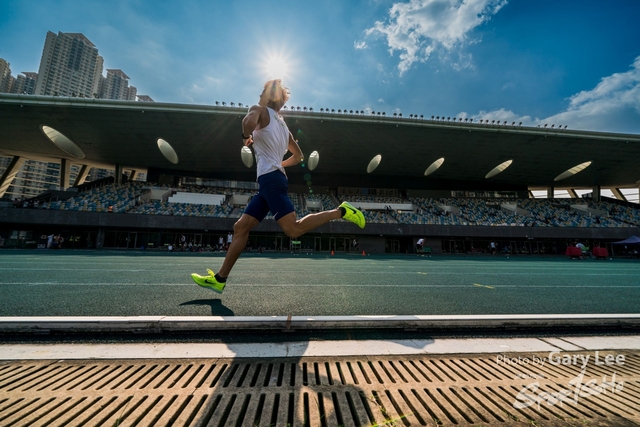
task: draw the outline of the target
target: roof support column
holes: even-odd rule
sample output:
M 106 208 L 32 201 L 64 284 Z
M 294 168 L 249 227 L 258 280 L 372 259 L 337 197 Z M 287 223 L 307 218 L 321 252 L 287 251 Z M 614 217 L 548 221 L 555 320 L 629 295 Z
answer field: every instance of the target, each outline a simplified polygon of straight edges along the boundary
M 547 198 L 549 199 L 553 199 L 554 197 L 554 187 L 547 187 Z
M 619 188 L 611 188 L 611 190 L 615 198 L 619 200 L 626 201 L 627 201 L 626 197 L 625 196 L 620 190 Z
M 74 182 L 73 187 L 77 187 L 81 185 L 85 182 L 86 178 L 87 177 L 90 170 L 90 167 L 87 165 L 81 165 L 80 171 L 78 173 Z
M 98 249 L 102 249 L 104 244 L 105 237 L 105 233 L 103 229 L 99 228 L 97 233 L 95 243 L 95 248 Z
M 115 165 L 114 182 L 115 184 L 120 185 L 122 184 L 122 179 L 123 169 L 121 165 L 117 164 Z
M 593 187 L 592 200 L 595 202 L 600 202 L 601 200 L 601 187 L 599 186 L 595 186 Z
M 66 190 L 69 186 L 70 176 L 70 168 L 71 164 L 69 160 L 65 159 L 60 159 L 60 175 L 59 186 L 62 191 Z
M 137 170 L 133 169 L 130 174 L 129 179 L 130 182 L 135 180 L 137 174 Z
M 23 165 L 25 160 L 25 158 L 17 156 L 14 156 L 11 161 L 7 168 L 0 179 L 0 198 L 4 196 L 6 192 Z
M 573 198 L 578 198 L 577 192 L 572 188 L 570 188 L 567 190 L 570 197 Z

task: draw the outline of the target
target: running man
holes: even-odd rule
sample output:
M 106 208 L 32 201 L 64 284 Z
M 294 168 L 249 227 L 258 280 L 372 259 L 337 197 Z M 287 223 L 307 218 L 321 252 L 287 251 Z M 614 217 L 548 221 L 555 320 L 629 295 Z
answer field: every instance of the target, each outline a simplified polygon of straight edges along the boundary
M 234 237 L 221 267 L 217 273 L 207 268 L 208 275 L 204 276 L 194 273 L 190 275 L 199 286 L 209 288 L 218 293 L 222 293 L 231 270 L 245 247 L 250 231 L 260 223 L 270 211 L 287 236 L 294 239 L 332 220 L 342 218 L 351 221 L 361 228 L 365 227 L 365 219 L 361 211 L 344 201 L 335 209 L 307 215 L 301 219 L 297 219 L 293 205 L 288 196 L 288 182 L 285 171 L 286 167 L 294 166 L 303 160 L 304 156 L 283 119 L 278 113 L 290 97 L 289 89 L 283 86 L 280 79 L 267 81 L 260 96 L 258 105 L 252 106 L 242 122 L 242 137 L 244 146 L 253 146 L 257 163 L 257 180 L 259 184 L 259 192 L 251 200 L 240 219 L 234 225 Z M 289 158 L 282 160 L 287 152 L 292 153 Z

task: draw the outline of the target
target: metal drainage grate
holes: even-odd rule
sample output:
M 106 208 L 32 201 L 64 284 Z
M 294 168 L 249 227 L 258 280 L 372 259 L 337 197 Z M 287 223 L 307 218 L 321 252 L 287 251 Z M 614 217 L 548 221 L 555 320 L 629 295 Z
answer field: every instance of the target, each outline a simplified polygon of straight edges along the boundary
M 548 354 L 460 356 L 429 356 L 354 358 L 249 359 L 119 361 L 69 361 L 0 363 L 0 426 L 314 426 L 322 427 L 387 425 L 400 426 L 531 425 L 604 425 L 619 426 L 640 424 L 640 352 L 619 352 L 614 355 L 625 358 L 624 364 L 596 365 L 594 352 L 560 354 L 578 357 L 567 365 L 549 364 Z M 591 357 L 582 377 L 580 355 Z M 599 363 L 608 354 L 613 352 L 600 352 Z M 564 401 L 557 400 L 564 393 Z

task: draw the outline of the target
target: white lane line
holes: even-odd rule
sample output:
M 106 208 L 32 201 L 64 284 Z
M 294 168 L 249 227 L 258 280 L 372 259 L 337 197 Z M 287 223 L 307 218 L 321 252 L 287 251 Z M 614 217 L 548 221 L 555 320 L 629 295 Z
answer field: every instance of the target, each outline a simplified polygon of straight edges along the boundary
M 91 268 L 61 268 L 55 267 L 55 271 L 88 271 L 111 272 L 139 272 L 162 271 L 157 269 L 113 269 Z M 51 272 L 52 268 L 32 268 L 30 267 L 26 269 L 24 268 L 6 268 L 0 267 L 0 271 L 21 271 L 27 273 L 33 271 L 46 271 Z M 169 270 L 173 271 L 176 270 L 172 268 Z
M 398 287 L 419 288 L 468 288 L 473 286 L 472 282 L 468 284 L 442 285 L 417 283 L 413 284 L 319 284 L 303 284 L 299 283 L 281 284 L 247 283 L 230 283 L 230 287 L 294 287 L 298 288 L 309 287 L 327 287 L 334 288 L 357 287 L 381 287 L 394 288 Z M 197 286 L 193 283 L 134 283 L 120 282 L 116 283 L 110 282 L 101 283 L 95 282 L 70 283 L 66 282 L 0 282 L 0 285 L 50 286 L 52 285 L 61 286 L 188 286 L 192 287 Z M 619 288 L 640 289 L 640 284 L 634 285 L 506 285 L 489 283 L 497 289 L 500 288 L 593 288 L 598 289 Z
M 375 275 L 401 275 L 426 274 L 434 276 L 493 276 L 532 276 L 531 272 L 459 272 L 444 271 L 440 272 L 427 270 L 426 272 L 418 271 L 389 271 L 385 269 L 377 271 L 373 270 L 340 272 L 341 275 L 352 275 L 361 276 L 366 274 Z M 640 271 L 631 271 L 628 273 L 580 273 L 576 276 L 576 273 L 536 272 L 534 276 L 552 276 L 556 277 L 561 276 L 569 276 L 574 277 L 593 276 L 619 277 L 630 276 L 637 277 Z M 176 268 L 172 268 L 165 270 L 159 268 L 147 269 L 113 269 L 91 268 L 55 268 L 55 271 L 120 272 L 157 272 L 170 271 L 174 272 Z M 0 271 L 22 271 L 26 273 L 33 271 L 46 271 L 51 272 L 51 268 L 0 268 Z M 282 274 L 299 274 L 300 270 L 286 270 L 278 269 L 269 271 L 262 271 L 261 274 L 271 274 L 276 272 Z

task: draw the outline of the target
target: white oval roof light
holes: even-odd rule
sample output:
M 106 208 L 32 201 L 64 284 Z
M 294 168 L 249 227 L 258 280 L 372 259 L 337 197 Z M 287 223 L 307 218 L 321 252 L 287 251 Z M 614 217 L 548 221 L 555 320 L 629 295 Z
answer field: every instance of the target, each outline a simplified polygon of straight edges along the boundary
M 308 164 L 309 170 L 313 171 L 317 166 L 319 162 L 319 155 L 318 151 L 313 151 L 310 156 L 308 162 Z
M 444 162 L 445 158 L 440 158 L 435 161 L 425 170 L 424 175 L 425 176 L 427 176 L 433 173 L 438 169 L 441 167 Z
M 158 147 L 163 155 L 167 160 L 173 164 L 177 164 L 179 160 L 177 154 L 173 148 L 168 142 L 161 138 L 160 137 L 157 141 Z
M 553 180 L 555 181 L 559 181 L 565 179 L 578 173 L 590 166 L 592 162 L 591 161 L 587 161 L 571 168 L 559 175 Z
M 367 167 L 367 173 L 370 173 L 374 171 L 379 165 L 381 161 L 382 156 L 380 155 L 376 155 L 376 156 L 372 158 Z
M 251 168 L 253 165 L 254 159 L 253 154 L 250 148 L 246 146 L 243 146 L 241 150 L 241 157 L 242 161 L 247 168 Z
M 486 174 L 485 179 L 491 178 L 492 177 L 504 171 L 505 170 L 512 164 L 513 160 L 507 160 L 494 168 L 488 173 Z
M 41 125 L 41 130 L 48 139 L 52 142 L 60 149 L 66 153 L 76 158 L 81 159 L 85 158 L 85 154 L 79 146 L 67 137 L 55 129 L 51 127 L 45 125 Z

